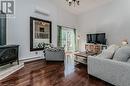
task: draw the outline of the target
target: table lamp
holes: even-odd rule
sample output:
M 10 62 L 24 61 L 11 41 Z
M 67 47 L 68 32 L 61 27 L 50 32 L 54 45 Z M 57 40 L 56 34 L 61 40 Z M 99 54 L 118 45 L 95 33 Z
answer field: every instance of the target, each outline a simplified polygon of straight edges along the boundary
M 123 40 L 122 43 L 123 47 L 124 46 L 128 44 L 128 41 L 127 40 Z

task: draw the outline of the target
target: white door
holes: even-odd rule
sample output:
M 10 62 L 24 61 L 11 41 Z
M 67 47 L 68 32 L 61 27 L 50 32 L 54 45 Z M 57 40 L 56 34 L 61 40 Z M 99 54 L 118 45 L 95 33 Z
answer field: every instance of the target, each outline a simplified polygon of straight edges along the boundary
M 66 52 L 71 52 L 75 51 L 75 38 L 74 29 L 64 28 L 62 30 L 62 45 L 65 49 Z

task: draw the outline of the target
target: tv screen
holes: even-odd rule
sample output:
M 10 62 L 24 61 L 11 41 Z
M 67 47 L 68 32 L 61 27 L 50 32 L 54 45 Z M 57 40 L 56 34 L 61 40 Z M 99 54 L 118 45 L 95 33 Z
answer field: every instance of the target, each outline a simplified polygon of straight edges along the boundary
M 6 14 L 0 11 L 0 45 L 6 45 Z
M 104 44 L 105 46 L 106 42 L 106 38 L 105 33 L 97 33 L 95 34 L 87 34 L 87 43 L 102 44 Z

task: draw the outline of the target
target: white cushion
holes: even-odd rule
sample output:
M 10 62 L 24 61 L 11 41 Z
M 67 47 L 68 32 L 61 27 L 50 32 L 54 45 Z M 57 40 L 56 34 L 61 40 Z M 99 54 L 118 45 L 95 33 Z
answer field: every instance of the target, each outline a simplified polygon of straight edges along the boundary
M 113 58 L 113 60 L 122 61 L 127 62 L 130 56 L 130 47 L 128 46 L 124 46 L 120 48 L 116 51 L 116 52 Z
M 107 59 L 111 59 L 113 56 L 116 50 L 117 50 L 121 47 L 117 45 L 112 45 L 108 47 L 108 49 L 101 51 L 103 52 L 96 57 Z

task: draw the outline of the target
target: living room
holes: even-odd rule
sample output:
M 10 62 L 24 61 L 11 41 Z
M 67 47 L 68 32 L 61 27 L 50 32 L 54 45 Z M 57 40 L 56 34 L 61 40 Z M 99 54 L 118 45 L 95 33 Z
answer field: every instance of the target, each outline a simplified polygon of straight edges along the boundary
M 67 86 L 126 86 L 130 86 L 130 77 L 126 74 L 130 73 L 129 65 L 130 66 L 128 62 L 129 58 L 119 58 L 124 60 L 123 62 L 118 60 L 117 56 L 121 57 L 124 56 L 129 57 L 129 43 L 130 13 L 129 9 L 130 7 L 130 0 L 0 0 L 1 5 L 0 10 L 3 11 L 0 15 L 0 48 L 0 61 L 7 57 L 6 55 L 8 54 L 8 57 L 15 53 L 17 58 L 14 60 L 17 62 L 7 62 L 7 59 L 4 64 L 0 63 L 0 86 L 62 86 L 60 85 Z M 89 45 L 87 35 L 99 34 L 100 33 L 105 33 L 105 41 L 104 45 L 106 49 L 96 50 L 96 55 L 98 51 L 99 56 L 103 58 L 103 60 L 95 59 L 97 55 L 94 57 L 87 58 L 89 57 L 86 53 L 84 57 L 87 57 L 86 64 L 79 63 L 75 63 L 74 58 L 78 56 L 79 52 L 85 52 L 88 50 L 92 50 L 84 46 Z M 34 41 L 34 37 L 42 39 L 43 38 L 48 38 L 46 42 L 50 46 L 56 48 L 50 50 L 45 48 L 43 44 L 37 44 L 37 40 Z M 38 26 L 33 24 L 37 21 L 37 24 L 41 25 L 40 30 L 40 34 L 46 31 L 47 34 L 36 36 L 34 32 L 36 31 L 34 27 Z M 123 49 L 123 53 L 116 55 L 118 53 L 122 53 L 122 52 L 117 51 L 122 49 L 122 47 L 126 47 L 127 45 L 127 49 Z M 118 61 L 108 61 L 106 60 L 114 58 L 114 55 Z M 13 50 L 8 52 L 4 54 L 2 53 L 8 48 Z M 92 45 L 99 47 L 103 47 L 101 46 L 92 41 Z M 63 35 L 67 40 L 62 40 Z M 64 47 L 64 49 L 58 48 L 60 47 Z M 53 54 L 49 54 L 51 50 Z M 47 31 L 44 29 L 49 28 Z M 49 61 L 50 59 L 55 61 Z M 67 34 L 66 36 L 62 33 Z M 43 43 L 46 41 L 41 41 Z M 105 53 L 108 49 L 109 51 Z M 101 65 L 100 67 L 97 65 Z

